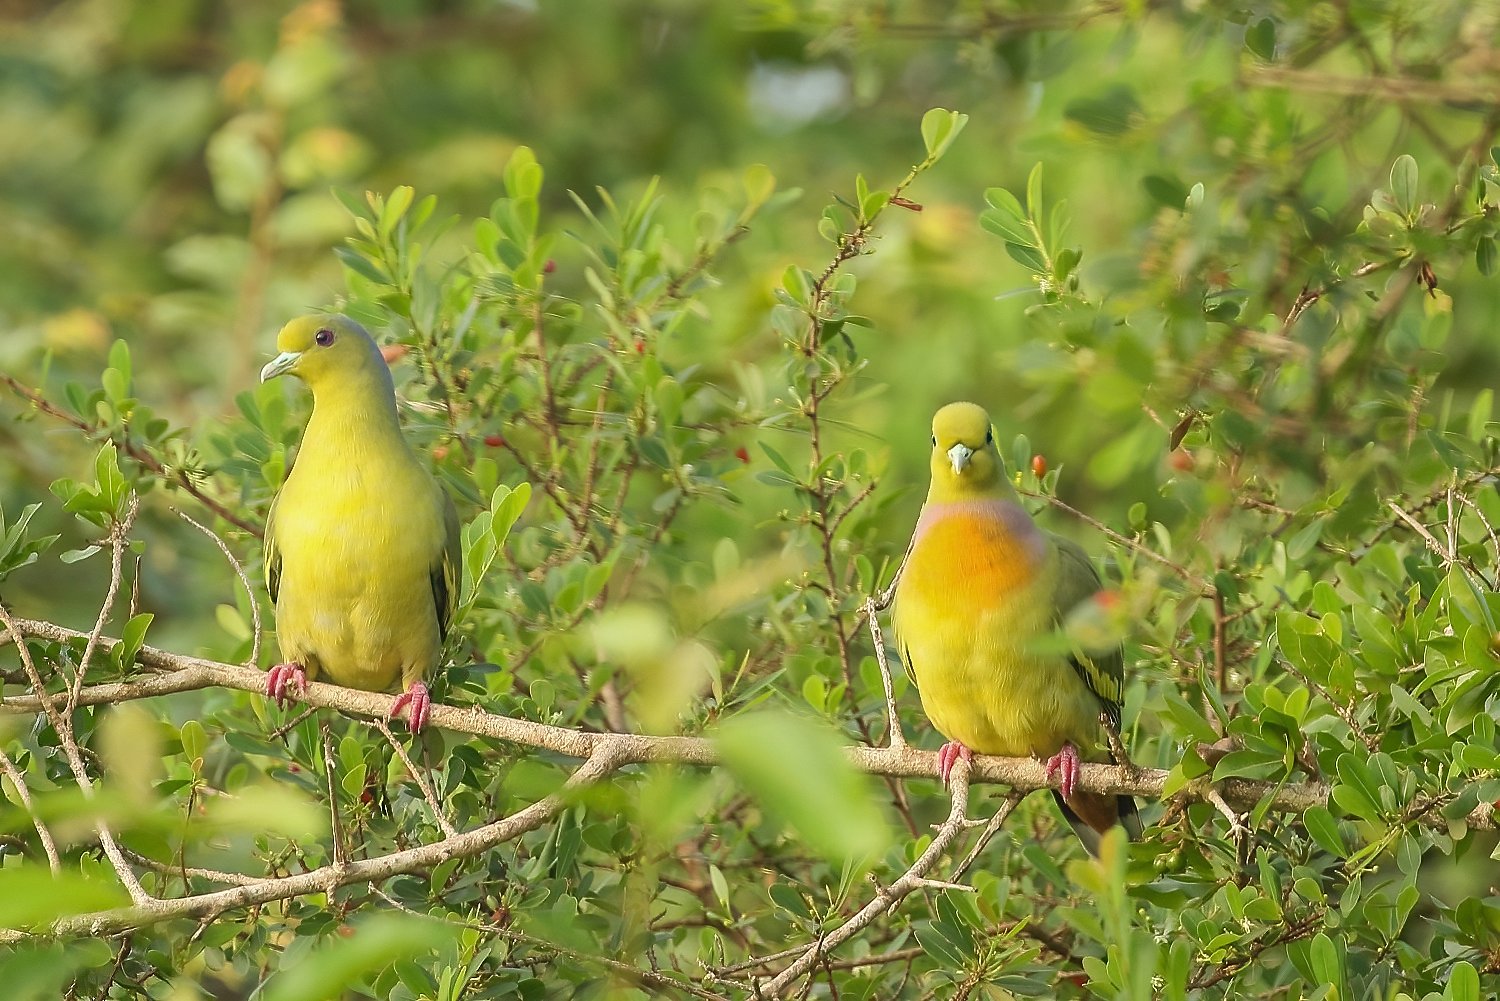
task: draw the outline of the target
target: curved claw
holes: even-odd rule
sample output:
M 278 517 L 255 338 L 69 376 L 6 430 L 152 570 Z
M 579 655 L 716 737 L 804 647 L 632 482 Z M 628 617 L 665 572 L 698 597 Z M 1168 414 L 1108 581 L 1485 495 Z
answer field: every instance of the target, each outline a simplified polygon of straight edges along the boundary
M 395 720 L 405 709 L 407 712 L 408 730 L 413 734 L 419 734 L 426 725 L 430 712 L 431 699 L 426 685 L 420 681 L 413 684 L 396 698 L 388 715 L 388 719 Z
M 952 769 L 957 760 L 961 759 L 969 763 L 972 759 L 972 752 L 968 747 L 957 741 L 950 741 L 939 750 L 938 755 L 939 775 L 945 788 L 948 786 Z
M 268 670 L 266 681 L 266 694 L 276 702 L 278 706 L 285 706 L 307 690 L 307 680 L 305 672 L 301 665 L 293 663 L 275 665 Z
M 1046 761 L 1046 775 L 1049 780 L 1056 774 L 1060 774 L 1059 788 L 1065 800 L 1072 798 L 1079 772 L 1080 760 L 1076 749 L 1071 742 L 1065 742 L 1057 753 Z

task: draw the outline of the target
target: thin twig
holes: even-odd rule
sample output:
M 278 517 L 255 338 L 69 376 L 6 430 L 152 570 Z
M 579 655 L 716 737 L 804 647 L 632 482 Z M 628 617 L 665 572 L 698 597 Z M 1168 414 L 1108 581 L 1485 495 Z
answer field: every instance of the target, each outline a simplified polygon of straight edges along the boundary
M 1388 506 L 1392 509 L 1396 516 L 1414 530 L 1424 541 L 1431 550 L 1443 560 L 1445 569 L 1451 566 L 1456 559 L 1456 554 L 1449 551 L 1443 545 L 1430 531 L 1393 501 L 1387 501 Z
M 63 715 L 65 721 L 71 720 L 84 679 L 111 613 L 121 584 L 123 572 L 123 554 L 129 532 L 136 518 L 139 508 L 139 496 L 132 491 L 124 517 L 112 524 L 108 539 L 111 551 L 111 569 L 105 597 L 76 669 L 69 693 L 68 703 Z M 71 735 L 71 724 L 67 722 L 68 729 Z
M 600 746 L 556 792 L 507 817 L 454 837 L 369 859 L 353 859 L 340 867 L 332 865 L 283 877 L 263 879 L 251 884 L 172 899 L 146 899 L 131 906 L 71 915 L 56 920 L 48 930 L 55 936 L 82 935 L 103 936 L 168 920 L 216 915 L 231 910 L 317 893 L 328 893 L 344 885 L 382 881 L 395 875 L 424 871 L 449 858 L 473 857 L 534 830 L 557 815 L 571 801 L 571 790 L 596 781 L 625 763 L 615 755 L 614 746 Z M 14 943 L 35 937 L 30 933 L 17 930 L 0 930 L 0 943 Z
M 0 768 L 10 780 L 39 837 L 51 871 L 55 877 L 60 874 L 60 861 L 55 842 L 47 826 L 37 813 L 34 807 L 29 790 L 22 774 L 2 748 L 0 748 Z
M 343 823 L 339 807 L 337 772 L 332 746 L 332 738 L 328 724 L 326 720 L 320 722 L 320 732 L 331 821 L 332 853 L 332 864 L 335 870 L 342 870 L 347 863 L 347 848 L 345 844 Z
M 1118 533 L 1101 522 L 1082 512 L 1053 495 L 1022 490 L 1025 494 L 1041 498 L 1089 525 L 1115 542 L 1171 570 L 1189 584 L 1204 597 L 1212 596 L 1216 589 L 1212 583 L 1198 574 L 1147 547 L 1138 541 Z
M 879 619 L 877 599 L 873 596 L 866 601 L 864 608 L 875 656 L 882 680 L 887 713 L 888 745 L 893 748 L 905 748 L 907 744 L 899 719 L 894 693 L 893 679 Z
M 652 989 L 653 996 L 660 997 L 660 991 L 672 991 L 708 1001 L 730 1001 L 725 996 L 683 981 L 674 979 L 654 970 L 644 970 L 610 957 L 581 952 L 509 927 L 481 921 L 466 921 L 417 911 L 402 903 L 372 883 L 368 886 L 372 893 L 391 906 L 403 912 L 457 927 L 480 931 L 514 942 L 573 959 L 581 963 L 601 967 L 638 986 Z
M 369 725 L 378 730 L 386 740 L 403 763 L 409 774 L 416 783 L 433 814 L 436 822 L 443 831 L 445 836 L 451 838 L 457 836 L 458 832 L 447 818 L 429 784 L 414 764 L 383 718 L 368 721 Z
M 151 472 L 188 493 L 219 517 L 258 538 L 262 535 L 262 527 L 243 519 L 225 505 L 204 493 L 185 469 L 168 469 L 154 454 L 137 444 L 126 434 L 108 436 L 118 448 Z M 39 392 L 31 389 L 11 376 L 0 373 L 0 383 L 31 403 L 36 409 L 91 436 L 96 436 L 107 429 L 104 425 L 83 420 L 60 409 Z
M 1016 806 L 1024 796 L 1022 792 L 1013 791 L 1006 798 L 987 823 L 973 846 L 960 864 L 953 869 L 953 879 L 960 879 L 974 863 L 1002 827 Z
M 62 698 L 47 696 L 45 685 L 26 643 L 18 641 L 16 647 L 26 673 L 58 738 L 76 782 L 85 800 L 93 801 L 96 792 L 74 735 L 70 719 L 61 712 L 57 704 Z M 139 906 L 147 905 L 153 900 L 143 887 L 125 859 L 107 823 L 102 819 L 97 819 L 94 825 L 105 853 L 133 901 Z M 12 617 L 7 609 L 0 602 L 0 620 L 11 633 L 20 633 L 19 621 Z M 88 639 L 83 634 L 69 631 L 71 639 Z M 8 709 L 10 702 L 0 703 L 0 710 Z M 104 640 L 105 645 L 113 645 L 118 640 Z
M 888 887 L 880 888 L 873 899 L 846 921 L 811 943 L 798 958 L 764 985 L 762 991 L 772 998 L 784 996 L 796 982 L 813 970 L 823 957 L 882 915 L 896 907 L 906 896 L 928 884 L 926 875 L 946 852 L 951 842 L 964 830 L 969 790 L 969 763 L 961 759 L 955 765 L 950 782 L 951 798 L 950 813 L 927 848 L 904 874 Z
M 252 617 L 253 636 L 251 653 L 246 665 L 253 667 L 259 665 L 262 637 L 262 625 L 260 609 L 256 593 L 243 566 L 220 536 L 210 528 L 200 523 L 181 510 L 173 509 L 178 516 L 213 540 L 230 564 L 245 589 Z

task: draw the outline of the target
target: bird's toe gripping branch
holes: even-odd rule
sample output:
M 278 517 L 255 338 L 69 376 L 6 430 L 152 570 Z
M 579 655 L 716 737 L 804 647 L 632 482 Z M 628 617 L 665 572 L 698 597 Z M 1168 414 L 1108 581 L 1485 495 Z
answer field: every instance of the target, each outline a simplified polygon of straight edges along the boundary
M 307 679 L 302 665 L 292 663 L 274 665 L 267 671 L 266 686 L 266 694 L 276 702 L 278 706 L 285 706 L 307 690 Z
M 1065 800 L 1072 798 L 1079 772 L 1080 763 L 1077 751 L 1072 743 L 1066 741 L 1059 751 L 1046 761 L 1046 775 L 1049 780 L 1060 774 L 1059 788 Z
M 972 761 L 972 751 L 965 745 L 957 741 L 952 741 L 942 746 L 938 753 L 939 774 L 944 787 L 948 786 L 951 772 L 957 760 L 961 758 L 967 762 Z
M 420 733 L 426 725 L 430 712 L 431 699 L 427 688 L 423 682 L 416 682 L 395 699 L 388 717 L 393 720 L 399 716 L 403 710 L 407 710 L 408 730 L 414 734 Z

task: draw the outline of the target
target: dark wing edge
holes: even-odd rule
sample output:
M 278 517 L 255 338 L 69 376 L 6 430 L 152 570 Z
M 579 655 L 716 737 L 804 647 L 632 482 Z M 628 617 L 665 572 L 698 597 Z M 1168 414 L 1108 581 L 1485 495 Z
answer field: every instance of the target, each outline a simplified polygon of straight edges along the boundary
M 1121 724 L 1121 712 L 1124 690 L 1124 669 L 1122 651 L 1118 648 L 1105 654 L 1091 655 L 1076 650 L 1068 659 L 1089 690 L 1101 701 L 1101 721 L 1117 735 Z M 1089 599 L 1103 587 L 1097 571 L 1083 549 L 1070 540 L 1054 536 L 1053 540 L 1059 555 L 1059 586 L 1056 598 L 1056 615 L 1059 626 L 1068 613 L 1081 602 Z
M 440 639 L 445 642 L 457 611 L 462 583 L 462 554 L 461 531 L 456 509 L 449 494 L 438 486 L 442 499 L 445 536 L 444 547 L 430 573 L 431 586 Z
M 1100 720 L 1117 738 L 1120 731 L 1124 684 L 1123 650 L 1117 648 L 1105 654 L 1091 656 L 1076 650 L 1069 658 L 1071 665 L 1100 703 Z M 1057 595 L 1058 624 L 1080 602 L 1089 599 L 1102 588 L 1102 582 L 1095 567 L 1082 547 L 1070 540 L 1055 536 L 1053 540 L 1059 554 L 1060 586 Z M 1080 818 L 1065 802 L 1059 791 L 1053 790 L 1054 797 L 1062 813 L 1090 855 L 1097 857 L 1101 835 Z M 1114 796 L 1117 819 L 1132 841 L 1139 841 L 1143 834 L 1143 825 L 1135 799 L 1128 795 Z M 1130 763 L 1119 760 L 1111 745 L 1110 756 L 1119 766 Z
M 273 500 L 268 512 L 263 534 L 265 582 L 273 607 L 277 604 L 282 572 L 282 557 L 276 540 L 275 529 L 276 510 L 280 497 L 279 492 Z

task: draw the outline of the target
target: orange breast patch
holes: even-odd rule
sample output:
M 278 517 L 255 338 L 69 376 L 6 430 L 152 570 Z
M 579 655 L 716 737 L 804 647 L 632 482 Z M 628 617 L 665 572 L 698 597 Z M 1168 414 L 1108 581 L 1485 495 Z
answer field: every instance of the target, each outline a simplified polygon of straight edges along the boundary
M 956 603 L 986 605 L 1016 589 L 1033 582 L 1040 568 L 1034 550 L 1016 537 L 997 518 L 968 514 L 952 514 L 927 527 L 906 568 L 904 584 L 929 596 Z

